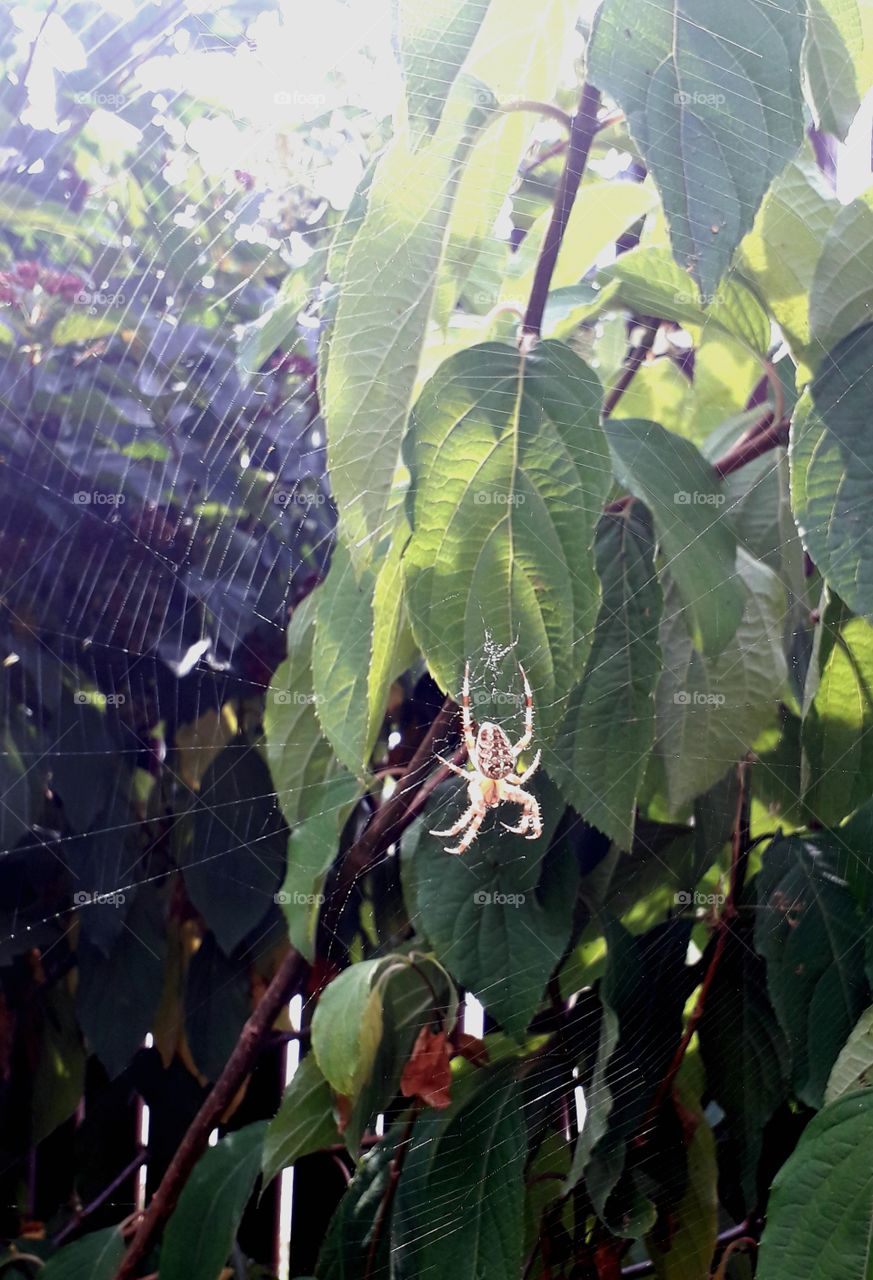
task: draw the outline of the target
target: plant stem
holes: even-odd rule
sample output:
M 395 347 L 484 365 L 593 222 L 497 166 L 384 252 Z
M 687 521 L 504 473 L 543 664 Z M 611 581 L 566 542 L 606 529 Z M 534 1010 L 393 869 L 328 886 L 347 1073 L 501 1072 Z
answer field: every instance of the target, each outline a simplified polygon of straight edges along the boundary
M 84 1219 L 103 1205 L 115 1190 L 143 1164 L 147 1158 L 147 1150 L 141 1150 L 133 1160 L 90 1202 L 81 1209 L 54 1237 L 54 1243 L 58 1246 L 62 1244 L 65 1239 L 76 1231 Z
M 612 413 L 653 347 L 661 322 L 652 317 L 639 317 L 637 323 L 643 326 L 643 332 L 638 342 L 629 347 L 621 373 L 604 400 L 602 415 L 606 419 Z
M 769 411 L 724 454 L 712 465 L 719 478 L 724 478 L 775 448 L 788 443 L 789 422 L 785 418 L 775 419 L 773 413 Z
M 420 1103 L 415 1103 L 407 1124 L 391 1159 L 388 1181 L 374 1221 L 373 1232 L 368 1251 L 364 1280 L 371 1280 L 375 1265 L 378 1248 L 390 1214 L 406 1155 L 410 1145 L 413 1131 L 420 1109 Z
M 148 1252 L 155 1238 L 175 1207 L 182 1190 L 197 1161 L 207 1146 L 209 1136 L 232 1101 L 255 1062 L 260 1048 L 284 1004 L 289 1000 L 306 962 L 291 948 L 282 960 L 257 1007 L 245 1024 L 234 1049 L 218 1079 L 189 1127 L 140 1222 L 116 1274 L 115 1280 L 130 1280 L 138 1264 Z
M 549 289 L 560 249 L 581 179 L 585 169 L 592 142 L 597 131 L 597 115 L 600 104 L 600 92 L 587 83 L 583 89 L 578 109 L 572 121 L 565 165 L 558 188 L 550 220 L 537 264 L 529 302 L 520 336 L 522 341 L 539 338 Z

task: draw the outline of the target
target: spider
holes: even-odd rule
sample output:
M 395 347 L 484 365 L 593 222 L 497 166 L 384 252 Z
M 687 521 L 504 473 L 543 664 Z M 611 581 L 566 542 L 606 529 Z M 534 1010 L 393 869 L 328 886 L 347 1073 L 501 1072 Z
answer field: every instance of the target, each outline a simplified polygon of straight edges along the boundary
M 523 667 L 519 664 L 526 697 L 524 733 L 514 747 L 501 727 L 491 722 L 483 722 L 476 736 L 470 709 L 469 661 L 465 666 L 462 702 L 462 721 L 465 744 L 472 769 L 467 770 L 440 756 L 440 761 L 467 782 L 469 806 L 457 823 L 448 829 L 431 831 L 434 836 L 453 837 L 467 829 L 457 846 L 444 848 L 447 853 L 463 855 L 476 838 L 489 808 L 495 808 L 505 801 L 522 806 L 522 814 L 518 825 L 501 824 L 509 831 L 532 840 L 542 835 L 542 822 L 538 801 L 522 787 L 539 767 L 541 755 L 539 749 L 530 765 L 520 777 L 514 771 L 516 760 L 530 744 L 533 736 L 533 705 L 531 689 Z

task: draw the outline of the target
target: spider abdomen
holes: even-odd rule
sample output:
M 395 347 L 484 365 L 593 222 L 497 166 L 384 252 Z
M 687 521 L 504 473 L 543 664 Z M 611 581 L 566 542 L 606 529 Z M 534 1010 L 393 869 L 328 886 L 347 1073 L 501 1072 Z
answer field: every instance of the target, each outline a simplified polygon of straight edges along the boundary
M 486 722 L 481 725 L 476 742 L 476 753 L 479 770 L 485 777 L 496 780 L 506 777 L 514 769 L 514 759 L 509 741 L 504 731 L 496 724 Z

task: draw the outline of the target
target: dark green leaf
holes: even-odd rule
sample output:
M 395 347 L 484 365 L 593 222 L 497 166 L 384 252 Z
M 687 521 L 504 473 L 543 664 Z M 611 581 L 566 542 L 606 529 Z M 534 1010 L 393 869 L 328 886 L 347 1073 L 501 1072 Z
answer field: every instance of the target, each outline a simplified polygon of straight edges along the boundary
M 211 933 L 207 933 L 188 964 L 185 988 L 185 1032 L 194 1062 L 202 1073 L 210 1080 L 216 1080 L 232 1051 L 251 1009 L 250 956 L 239 959 L 226 957 Z
M 333 1114 L 333 1094 L 316 1061 L 314 1054 L 308 1054 L 302 1060 L 285 1092 L 277 1114 L 269 1124 L 263 1144 L 262 1165 L 264 1184 L 268 1184 L 279 1171 L 293 1164 L 301 1157 L 337 1142 L 337 1123 Z
M 90 1234 L 60 1250 L 51 1257 L 39 1273 L 43 1280 L 113 1280 L 125 1251 L 124 1239 L 118 1227 L 113 1226 Z
M 167 1225 L 160 1257 L 160 1280 L 217 1280 L 231 1252 L 238 1227 L 261 1167 L 261 1154 L 266 1126 L 266 1121 L 259 1121 L 226 1136 L 204 1153 L 184 1187 L 177 1206 Z

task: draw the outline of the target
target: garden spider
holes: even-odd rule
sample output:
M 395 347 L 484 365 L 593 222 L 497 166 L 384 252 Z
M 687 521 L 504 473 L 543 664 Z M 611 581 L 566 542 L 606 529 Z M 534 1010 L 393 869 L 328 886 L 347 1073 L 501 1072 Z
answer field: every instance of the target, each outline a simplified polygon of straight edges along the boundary
M 464 739 L 472 770 L 467 770 L 440 756 L 440 761 L 467 782 L 469 806 L 457 823 L 447 830 L 434 830 L 431 834 L 444 837 L 454 837 L 466 828 L 466 832 L 456 847 L 444 847 L 447 853 L 463 855 L 475 839 L 489 808 L 494 808 L 507 801 L 522 806 L 522 814 L 517 827 L 502 823 L 507 830 L 532 840 L 542 835 L 542 822 L 538 801 L 522 788 L 539 766 L 541 753 L 538 749 L 530 766 L 519 777 L 514 771 L 517 759 L 530 744 L 533 736 L 533 705 L 531 689 L 523 667 L 519 664 L 526 699 L 524 729 L 521 739 L 513 746 L 501 727 L 491 722 L 483 723 L 474 737 L 469 694 L 469 661 L 465 666 L 462 703 L 462 719 Z

